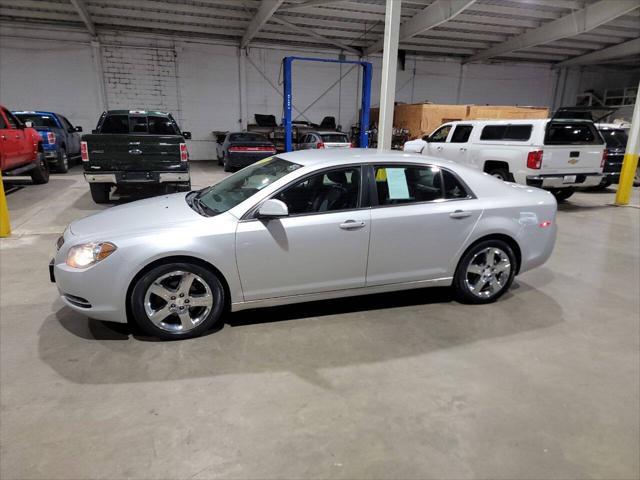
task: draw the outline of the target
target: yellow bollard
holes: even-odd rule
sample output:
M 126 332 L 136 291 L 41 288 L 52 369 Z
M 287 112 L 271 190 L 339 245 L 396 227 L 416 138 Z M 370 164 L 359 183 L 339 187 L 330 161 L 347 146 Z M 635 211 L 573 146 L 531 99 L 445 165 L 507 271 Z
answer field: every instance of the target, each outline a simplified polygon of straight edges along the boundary
M 640 148 L 640 83 L 639 85 L 632 119 L 632 123 L 627 144 L 620 176 L 619 184 L 615 200 L 615 205 L 627 205 L 631 198 L 632 189 L 634 178 L 638 164 Z
M 2 175 L 0 171 L 0 237 L 8 237 L 11 233 L 10 221 L 8 208 L 4 191 L 2 180 Z

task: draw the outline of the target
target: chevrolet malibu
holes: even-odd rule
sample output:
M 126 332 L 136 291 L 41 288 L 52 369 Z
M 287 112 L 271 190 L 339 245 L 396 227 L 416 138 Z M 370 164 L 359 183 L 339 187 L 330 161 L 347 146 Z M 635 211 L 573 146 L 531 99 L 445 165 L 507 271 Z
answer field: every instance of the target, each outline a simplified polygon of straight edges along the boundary
M 458 164 L 414 154 L 353 149 L 292 152 L 264 159 L 203 190 L 158 197 L 115 207 L 72 223 L 58 241 L 57 252 L 49 267 L 64 304 L 94 319 L 118 322 L 135 321 L 144 332 L 167 340 L 198 336 L 222 321 L 223 312 L 301 302 L 433 286 L 452 286 L 459 301 L 479 304 L 493 302 L 507 291 L 516 275 L 545 263 L 552 251 L 556 235 L 556 201 L 549 192 L 506 182 Z

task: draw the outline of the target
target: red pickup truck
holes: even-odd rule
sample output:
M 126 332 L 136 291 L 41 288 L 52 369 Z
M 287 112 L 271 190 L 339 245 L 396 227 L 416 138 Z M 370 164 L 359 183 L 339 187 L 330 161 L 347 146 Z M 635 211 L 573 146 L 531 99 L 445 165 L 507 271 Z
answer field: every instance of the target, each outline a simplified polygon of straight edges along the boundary
M 0 105 L 0 170 L 3 175 L 30 175 L 34 184 L 43 184 L 49 181 L 49 167 L 44 155 L 41 136 L 27 121 L 26 125 L 21 122 L 7 109 Z

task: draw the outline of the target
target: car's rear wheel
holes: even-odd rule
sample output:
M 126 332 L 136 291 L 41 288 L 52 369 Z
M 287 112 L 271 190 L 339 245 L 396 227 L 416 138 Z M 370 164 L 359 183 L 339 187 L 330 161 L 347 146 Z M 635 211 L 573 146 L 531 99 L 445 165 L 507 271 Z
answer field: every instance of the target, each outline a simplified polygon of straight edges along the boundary
M 38 151 L 37 156 L 37 165 L 31 172 L 31 177 L 34 184 L 43 184 L 48 183 L 50 174 L 49 167 L 48 163 L 42 151 Z
M 504 181 L 511 181 L 511 177 L 508 171 L 508 170 L 501 168 L 495 168 L 487 172 L 491 175 Z
M 225 156 L 223 160 L 224 170 L 226 172 L 232 172 L 232 168 L 229 162 L 227 157 Z
M 481 304 L 493 302 L 506 292 L 512 283 L 517 269 L 516 258 L 511 247 L 506 242 L 496 239 L 491 239 L 477 243 L 465 253 L 459 263 L 455 273 L 453 285 L 458 299 L 465 303 Z
M 111 184 L 97 183 L 89 183 L 92 198 L 95 203 L 100 204 L 109 203 L 109 196 L 111 188 Z
M 56 164 L 56 171 L 60 173 L 66 173 L 69 168 L 69 160 L 68 155 L 65 148 L 61 146 L 58 153 L 58 158 Z
M 147 334 L 164 339 L 179 339 L 197 337 L 220 322 L 224 307 L 224 289 L 219 279 L 210 271 L 194 263 L 173 263 L 155 267 L 140 278 L 134 287 L 131 297 L 131 309 L 136 323 Z
M 561 189 L 556 189 L 551 191 L 551 192 L 555 197 L 558 202 L 562 202 L 566 200 L 570 197 L 576 192 L 573 188 L 563 188 Z

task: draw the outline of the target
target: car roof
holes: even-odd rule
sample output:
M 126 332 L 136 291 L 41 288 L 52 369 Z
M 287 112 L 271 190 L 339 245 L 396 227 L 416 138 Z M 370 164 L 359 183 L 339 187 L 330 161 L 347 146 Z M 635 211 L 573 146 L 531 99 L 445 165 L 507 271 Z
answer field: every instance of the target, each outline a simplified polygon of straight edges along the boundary
M 129 110 L 121 109 L 119 110 L 109 110 L 105 113 L 110 114 L 119 114 L 123 115 L 136 114 L 145 115 L 152 114 L 150 115 L 168 116 L 171 114 L 167 112 L 154 111 L 141 109 L 131 109 Z
M 449 160 L 440 159 L 417 154 L 398 151 L 371 149 L 349 148 L 351 149 L 321 149 L 301 150 L 278 154 L 276 156 L 282 159 L 305 166 L 314 167 L 334 166 L 346 164 L 363 163 L 400 162 L 422 163 L 450 168 L 456 170 L 460 168 L 468 168 Z
M 11 113 L 18 114 L 27 114 L 46 115 L 51 115 L 58 116 L 58 114 L 53 112 L 41 111 L 14 111 Z

